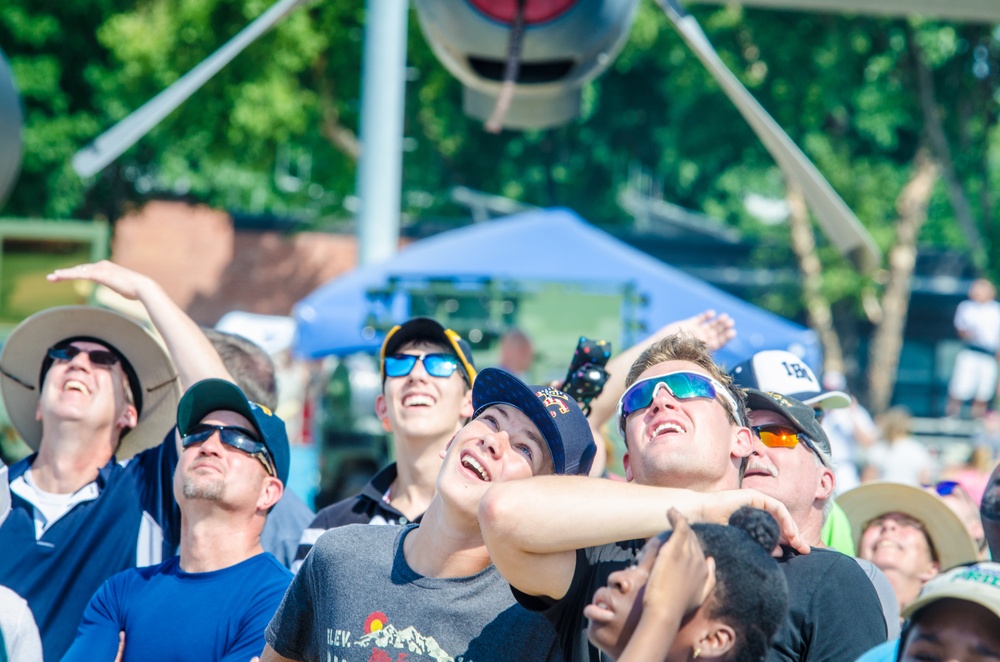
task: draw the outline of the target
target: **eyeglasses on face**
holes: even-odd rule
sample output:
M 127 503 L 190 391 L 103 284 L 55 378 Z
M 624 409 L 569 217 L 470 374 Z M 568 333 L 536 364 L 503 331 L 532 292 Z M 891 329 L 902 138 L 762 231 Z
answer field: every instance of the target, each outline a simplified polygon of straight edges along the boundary
M 665 388 L 677 400 L 687 400 L 697 398 L 715 400 L 720 394 L 726 402 L 734 421 L 740 421 L 739 411 L 736 401 L 725 387 L 713 378 L 695 372 L 680 371 L 636 381 L 623 395 L 618 404 L 619 429 L 623 432 L 626 418 L 633 413 L 649 407 L 661 388 Z
M 259 460 L 265 467 L 271 476 L 277 476 L 273 460 L 265 444 L 260 441 L 254 433 L 238 426 L 229 426 L 206 424 L 195 425 L 181 440 L 182 447 L 187 448 L 193 444 L 205 442 L 218 430 L 221 442 L 226 445 L 241 451 Z
M 110 368 L 119 362 L 118 356 L 114 353 L 108 350 L 96 349 L 87 350 L 71 345 L 53 346 L 47 350 L 48 357 L 55 361 L 71 362 L 78 354 L 87 354 L 91 364 L 104 368 Z
M 950 480 L 944 480 L 932 485 L 921 485 L 925 489 L 932 490 L 941 497 L 949 496 L 955 493 L 965 496 L 965 493 L 958 482 Z
M 799 432 L 795 429 L 790 427 L 778 424 L 764 424 L 766 425 L 753 426 L 752 429 L 757 435 L 765 446 L 772 448 L 795 448 L 801 440 L 807 443 L 808 437 L 803 433 Z
M 385 357 L 385 373 L 387 377 L 404 377 L 410 374 L 418 360 L 422 363 L 425 371 L 433 377 L 444 378 L 450 377 L 459 367 L 458 358 L 451 354 L 441 353 L 430 353 L 428 354 L 397 354 Z

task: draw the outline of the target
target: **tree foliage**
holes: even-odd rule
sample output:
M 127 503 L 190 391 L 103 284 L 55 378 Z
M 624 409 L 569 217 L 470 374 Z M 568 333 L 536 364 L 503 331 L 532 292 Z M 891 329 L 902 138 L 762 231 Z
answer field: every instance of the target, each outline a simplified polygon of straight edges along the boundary
M 79 148 L 182 75 L 268 7 L 267 0 L 74 0 L 7 0 L 0 9 L 0 45 L 8 54 L 26 106 L 24 167 L 6 214 L 51 217 L 115 217 L 123 206 L 156 192 L 190 196 L 234 210 L 295 216 L 320 229 L 350 216 L 347 200 L 354 192 L 364 3 L 330 0 L 299 10 L 247 50 L 144 139 L 92 181 L 80 181 L 69 167 L 69 158 Z M 896 198 L 909 179 L 916 154 L 936 126 L 949 154 L 930 143 L 943 174 L 932 194 L 919 242 L 970 250 L 980 241 L 986 265 L 999 265 L 1000 238 L 995 191 L 1000 183 L 997 118 L 1000 76 L 1000 31 L 985 25 L 747 9 L 730 6 L 690 8 L 730 67 L 830 180 L 885 251 L 896 241 Z M 461 112 L 461 85 L 434 59 L 414 17 L 410 17 L 403 204 L 406 217 L 455 215 L 447 191 L 459 184 L 540 205 L 566 205 L 602 225 L 628 222 L 616 199 L 634 171 L 646 173 L 666 200 L 713 215 L 768 246 L 788 245 L 788 225 L 765 225 L 746 210 L 748 193 L 783 199 L 785 181 L 765 150 L 653 3 L 641 3 L 628 43 L 609 71 L 585 88 L 583 119 L 553 130 L 490 134 Z M 819 235 L 823 295 L 838 309 L 861 315 L 861 291 L 882 285 L 859 278 Z M 763 303 L 775 311 L 796 316 L 803 308 L 795 293 L 775 291 Z M 920 65 L 927 68 L 937 114 L 933 126 L 921 98 Z

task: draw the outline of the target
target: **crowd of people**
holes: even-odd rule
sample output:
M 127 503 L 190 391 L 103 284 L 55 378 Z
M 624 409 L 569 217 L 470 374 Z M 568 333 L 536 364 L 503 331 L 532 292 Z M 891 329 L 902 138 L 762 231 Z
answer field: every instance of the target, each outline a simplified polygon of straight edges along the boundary
M 525 334 L 511 333 L 502 366 L 477 369 L 471 347 L 460 335 L 429 318 L 413 318 L 387 332 L 378 358 L 383 386 L 374 410 L 391 437 L 393 459 L 357 494 L 314 514 L 286 488 L 290 462 L 289 435 L 277 410 L 275 371 L 264 350 L 229 334 L 205 333 L 152 280 L 108 261 L 55 271 L 50 281 L 88 279 L 144 305 L 153 329 L 115 312 L 83 306 L 48 309 L 27 319 L 12 332 L 0 354 L 0 390 L 13 427 L 35 453 L 0 472 L 0 661 L 117 660 L 337 661 L 642 660 L 963 660 L 1000 658 L 1000 565 L 989 560 L 1000 551 L 1000 471 L 973 486 L 972 477 L 945 476 L 913 448 L 904 422 L 888 417 L 883 434 L 834 372 L 820 380 L 798 356 L 780 349 L 760 352 L 727 371 L 710 354 L 735 335 L 733 319 L 710 311 L 669 325 L 608 361 L 609 380 L 585 413 L 574 399 L 553 385 L 527 385 L 521 377 L 531 363 Z M 620 480 L 607 432 L 609 423 L 624 441 Z M 978 405 L 980 390 L 953 391 Z

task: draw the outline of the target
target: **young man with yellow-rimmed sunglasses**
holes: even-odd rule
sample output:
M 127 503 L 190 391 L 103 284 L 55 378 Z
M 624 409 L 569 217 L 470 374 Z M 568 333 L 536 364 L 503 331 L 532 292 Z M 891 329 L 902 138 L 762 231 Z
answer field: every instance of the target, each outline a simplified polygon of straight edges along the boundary
M 302 537 L 292 570 L 297 570 L 316 540 L 327 530 L 350 524 L 361 523 L 402 525 L 418 521 L 435 495 L 435 482 L 442 463 L 441 453 L 449 441 L 472 415 L 471 387 L 477 375 L 468 343 L 452 330 L 429 318 L 412 319 L 391 329 L 384 340 L 379 356 L 383 388 L 375 403 L 375 411 L 385 430 L 391 432 L 395 461 L 377 473 L 359 494 L 322 509 Z

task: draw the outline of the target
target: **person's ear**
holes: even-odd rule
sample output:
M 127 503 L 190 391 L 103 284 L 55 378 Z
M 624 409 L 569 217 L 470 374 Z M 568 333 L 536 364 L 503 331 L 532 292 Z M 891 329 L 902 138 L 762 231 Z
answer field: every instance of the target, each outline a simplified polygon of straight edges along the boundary
M 832 497 L 835 489 L 835 477 L 834 472 L 829 468 L 824 465 L 821 469 L 821 477 L 816 489 L 815 498 L 817 500 L 824 501 Z
M 374 408 L 376 415 L 380 421 L 382 426 L 385 431 L 391 433 L 392 431 L 391 423 L 388 418 L 386 400 L 384 394 L 380 393 L 376 399 Z
M 732 457 L 737 458 L 741 458 L 749 456 L 753 449 L 753 434 L 749 428 L 741 426 L 735 429 L 731 453 Z
M 923 571 L 918 574 L 918 578 L 925 583 L 940 574 L 940 564 L 935 561 L 930 561 Z
M 634 478 L 631 466 L 631 461 L 629 452 L 626 451 L 623 455 L 622 460 L 626 478 L 627 482 L 633 482 Z
M 257 509 L 266 512 L 276 504 L 280 499 L 283 493 L 284 488 L 281 482 L 278 478 L 268 475 L 263 482 L 261 488 L 257 504 Z
M 471 388 L 465 392 L 460 410 L 460 417 L 461 421 L 466 421 L 472 418 L 474 411 L 472 400 L 472 392 Z
M 119 429 L 132 429 L 137 425 L 138 419 L 138 413 L 136 408 L 134 405 L 128 404 L 118 420 L 118 425 Z
M 716 659 L 725 657 L 733 648 L 735 644 L 735 632 L 733 628 L 712 618 L 706 625 L 707 630 L 695 646 L 701 650 L 701 656 L 707 659 Z
M 452 436 L 443 449 L 439 452 L 439 456 L 444 459 L 448 451 L 454 442 L 457 436 L 457 432 L 456 434 Z

